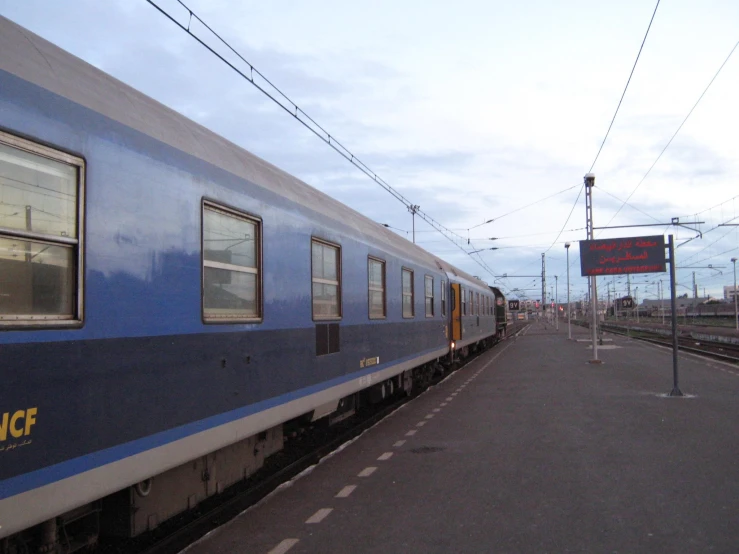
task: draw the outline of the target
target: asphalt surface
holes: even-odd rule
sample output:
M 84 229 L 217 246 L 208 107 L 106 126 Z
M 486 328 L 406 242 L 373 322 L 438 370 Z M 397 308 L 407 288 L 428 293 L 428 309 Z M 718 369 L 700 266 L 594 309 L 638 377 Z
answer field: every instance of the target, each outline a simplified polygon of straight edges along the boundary
M 618 552 L 738 552 L 739 542 L 739 367 L 680 354 L 680 386 L 686 398 L 666 397 L 672 387 L 672 351 L 623 337 L 607 335 L 599 355 L 603 365 L 588 364 L 592 354 L 585 329 L 573 328 L 573 341 L 569 341 L 565 324 L 558 333 L 538 322 L 522 337 L 501 344 L 368 431 L 304 475 L 188 549 L 188 553 L 376 553 L 399 552 L 439 553 Z

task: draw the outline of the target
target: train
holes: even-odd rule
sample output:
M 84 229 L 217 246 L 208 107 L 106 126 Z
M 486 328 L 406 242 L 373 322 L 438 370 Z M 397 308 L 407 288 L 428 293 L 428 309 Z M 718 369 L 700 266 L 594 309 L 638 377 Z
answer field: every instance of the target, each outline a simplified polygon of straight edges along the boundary
M 506 337 L 505 299 L 501 291 L 435 256 L 366 217 L 5 18 L 0 16 L 0 552 L 73 552 L 95 543 L 101 535 L 138 536 L 250 475 L 283 448 L 287 427 L 296 422 L 337 422 L 350 416 L 361 404 L 408 392 L 467 356 Z

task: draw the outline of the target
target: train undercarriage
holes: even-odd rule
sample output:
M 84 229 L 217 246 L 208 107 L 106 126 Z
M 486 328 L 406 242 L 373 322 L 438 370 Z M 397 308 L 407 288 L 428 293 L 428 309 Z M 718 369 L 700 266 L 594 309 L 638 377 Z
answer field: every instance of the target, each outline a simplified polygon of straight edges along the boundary
M 454 370 L 467 358 L 492 346 L 497 342 L 496 336 L 464 347 L 450 355 L 401 373 L 328 405 L 179 466 L 7 538 L 0 540 L 0 554 L 67 554 L 88 550 L 100 543 L 101 537 L 123 539 L 136 537 L 153 530 L 169 519 L 192 509 L 205 500 L 220 494 L 229 487 L 245 480 L 262 468 L 266 459 L 282 450 L 286 442 L 319 426 L 331 426 L 352 417 L 360 408 L 384 402 L 399 396 L 414 394 L 423 390 L 436 378 Z

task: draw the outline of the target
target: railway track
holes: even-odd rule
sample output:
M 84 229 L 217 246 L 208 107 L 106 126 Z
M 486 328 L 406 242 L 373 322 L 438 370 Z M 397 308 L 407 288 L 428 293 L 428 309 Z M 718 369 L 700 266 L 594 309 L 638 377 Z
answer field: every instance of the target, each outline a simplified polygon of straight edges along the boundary
M 681 350 L 733 363 L 739 364 L 739 345 L 729 343 L 703 340 L 684 336 L 678 336 L 678 348 Z M 609 325 L 604 325 L 603 329 L 608 332 L 664 346 L 672 347 L 672 338 L 656 332 L 650 332 L 643 329 L 634 330 L 624 327 Z
M 348 441 L 356 437 L 423 392 L 427 388 L 410 395 L 370 408 L 366 408 L 358 412 L 354 418 L 333 426 L 321 426 L 289 440 L 284 450 L 265 461 L 265 466 L 247 479 L 227 489 L 221 494 L 204 501 L 193 510 L 175 517 L 144 536 L 122 540 L 105 540 L 98 551 L 105 554 L 173 554 L 179 552 L 212 530 L 224 524 L 258 502 L 282 484 L 293 478 Z M 433 386 L 478 357 L 484 351 L 468 357 L 463 364 L 436 377 L 428 386 Z M 512 325 L 509 329 L 509 336 L 522 331 L 527 325 Z

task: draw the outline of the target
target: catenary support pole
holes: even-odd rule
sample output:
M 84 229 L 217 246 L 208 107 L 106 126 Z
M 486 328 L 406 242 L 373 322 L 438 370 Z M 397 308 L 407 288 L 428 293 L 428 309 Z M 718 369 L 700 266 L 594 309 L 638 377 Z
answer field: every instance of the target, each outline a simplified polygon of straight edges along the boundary
M 542 273 L 541 271 L 542 279 L 542 296 L 541 300 L 542 316 L 542 320 L 546 321 L 545 316 L 546 318 L 546 282 L 545 259 L 545 253 L 542 253 Z

